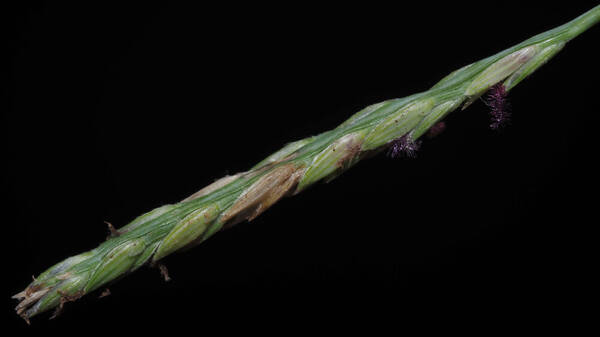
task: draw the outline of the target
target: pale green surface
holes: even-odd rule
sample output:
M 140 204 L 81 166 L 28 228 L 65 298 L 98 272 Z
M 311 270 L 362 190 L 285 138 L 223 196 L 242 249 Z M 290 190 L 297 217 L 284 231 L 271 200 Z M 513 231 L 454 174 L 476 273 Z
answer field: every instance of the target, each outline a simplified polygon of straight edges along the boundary
M 491 86 L 503 81 L 509 90 L 551 58 L 570 40 L 600 20 L 600 5 L 568 23 L 534 37 L 492 56 L 464 67 L 448 75 L 429 90 L 407 97 L 374 104 L 358 112 L 335 129 L 291 143 L 223 186 L 203 196 L 176 204 L 162 206 L 139 217 L 119 230 L 122 235 L 109 239 L 91 251 L 71 257 L 47 270 L 29 285 L 28 289 L 38 291 L 39 299 L 23 305 L 21 315 L 26 319 L 57 306 L 61 296 L 88 293 L 123 275 L 128 273 L 151 261 L 155 261 L 192 243 L 199 243 L 220 230 L 224 224 L 220 221 L 221 217 L 252 184 L 281 165 L 294 164 L 303 173 L 295 190 L 296 193 L 323 179 L 331 179 L 359 161 L 368 150 L 377 151 L 383 149 L 392 141 L 407 134 L 415 140 L 425 133 L 428 129 L 462 104 L 480 95 Z M 21 293 L 16 296 L 26 301 L 33 295 Z

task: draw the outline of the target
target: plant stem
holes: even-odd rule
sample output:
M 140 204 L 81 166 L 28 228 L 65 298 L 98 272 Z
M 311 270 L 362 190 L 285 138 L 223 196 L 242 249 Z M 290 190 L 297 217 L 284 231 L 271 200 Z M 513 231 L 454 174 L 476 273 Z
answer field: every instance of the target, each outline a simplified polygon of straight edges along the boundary
M 500 85 L 504 94 L 550 59 L 569 41 L 600 21 L 600 6 L 596 6 L 581 16 L 561 26 L 528 39 L 517 45 L 451 73 L 427 91 L 402 98 L 389 100 L 366 107 L 332 130 L 288 144 L 247 171 L 223 178 L 178 203 L 163 206 L 142 215 L 113 233 L 112 237 L 90 251 L 70 257 L 43 272 L 23 291 L 13 296 L 20 301 L 15 310 L 26 320 L 40 313 L 56 307 L 61 308 L 64 303 L 89 293 L 147 264 L 153 264 L 174 252 L 199 244 L 221 230 L 244 220 L 252 220 L 284 196 L 295 195 L 321 180 L 330 181 L 361 160 L 392 147 L 396 150 L 408 149 L 430 128 L 459 107 L 465 108 L 491 88 Z

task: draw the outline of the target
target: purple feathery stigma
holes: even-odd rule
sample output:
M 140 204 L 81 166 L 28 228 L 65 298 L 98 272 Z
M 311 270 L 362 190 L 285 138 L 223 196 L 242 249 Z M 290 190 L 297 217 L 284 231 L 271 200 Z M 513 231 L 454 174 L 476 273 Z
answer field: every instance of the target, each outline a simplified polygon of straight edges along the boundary
M 414 158 L 416 155 L 416 153 L 420 147 L 421 141 L 413 141 L 409 134 L 405 134 L 405 135 L 392 141 L 387 153 L 389 157 L 394 158 L 405 157 Z
M 437 136 L 443 132 L 445 130 L 446 126 L 445 122 L 444 121 L 440 121 L 432 126 L 427 132 L 426 136 L 431 139 Z
M 487 96 L 485 101 L 486 105 L 490 108 L 491 120 L 490 127 L 495 130 L 503 127 L 510 122 L 510 114 L 509 110 L 510 106 L 506 98 L 507 94 L 504 86 L 499 83 L 490 88 Z

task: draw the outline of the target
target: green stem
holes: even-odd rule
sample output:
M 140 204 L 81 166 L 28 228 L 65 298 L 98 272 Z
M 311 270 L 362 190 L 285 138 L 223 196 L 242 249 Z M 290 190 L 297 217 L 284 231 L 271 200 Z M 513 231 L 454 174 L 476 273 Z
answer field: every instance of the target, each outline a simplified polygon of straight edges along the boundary
M 20 300 L 16 310 L 25 320 L 47 310 L 61 306 L 64 302 L 91 292 L 147 264 L 154 264 L 171 253 L 199 244 L 220 230 L 245 220 L 252 220 L 282 197 L 299 193 L 318 181 L 330 181 L 361 160 L 386 149 L 400 140 L 404 142 L 414 142 L 430 128 L 460 106 L 464 108 L 496 84 L 502 83 L 508 91 L 550 59 L 570 40 L 600 21 L 600 5 L 566 24 L 526 40 L 519 44 L 449 74 L 429 90 L 403 98 L 393 99 L 372 105 L 356 113 L 335 129 L 288 144 L 247 171 L 223 178 L 176 204 L 162 206 L 137 218 L 117 231 L 114 236 L 92 250 L 66 259 L 44 272 L 23 291 L 13 297 Z
M 567 31 L 568 41 L 576 37 L 587 30 L 600 21 L 600 5 L 598 5 L 595 7 L 566 24 L 564 26 Z

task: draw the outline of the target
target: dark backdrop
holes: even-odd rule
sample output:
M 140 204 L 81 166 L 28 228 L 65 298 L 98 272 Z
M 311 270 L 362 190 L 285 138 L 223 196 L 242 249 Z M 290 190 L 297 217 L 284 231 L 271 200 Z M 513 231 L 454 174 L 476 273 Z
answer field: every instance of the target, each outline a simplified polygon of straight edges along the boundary
M 6 317 L 23 333 L 110 330 L 142 333 L 165 327 L 176 333 L 219 331 L 283 328 L 283 334 L 301 327 L 312 329 L 325 322 L 332 327 L 350 327 L 367 322 L 392 324 L 400 333 L 416 317 L 424 318 L 423 327 L 447 324 L 441 317 L 455 317 L 453 325 L 487 321 L 493 329 L 514 321 L 554 327 L 587 299 L 597 261 L 594 255 L 597 197 L 598 110 L 598 26 L 572 41 L 558 56 L 511 92 L 513 123 L 501 132 L 490 131 L 487 108 L 480 102 L 447 117 L 447 130 L 435 139 L 425 141 L 416 159 L 390 159 L 383 155 L 365 161 L 329 184 L 319 184 L 300 195 L 283 200 L 259 218 L 219 234 L 197 248 L 165 259 L 173 281 L 164 283 L 155 269 L 144 268 L 110 287 L 113 295 L 97 301 L 95 293 L 67 306 L 61 318 L 48 322 L 48 314 L 35 318 L 29 328 L 12 312 L 15 302 L 7 298 L 26 286 L 32 276 L 65 257 L 93 248 L 108 235 L 104 220 L 121 227 L 138 215 L 162 204 L 176 202 L 221 176 L 245 170 L 287 142 L 328 130 L 368 104 L 425 90 L 449 72 L 568 21 L 596 4 L 589 2 L 524 5 L 514 1 L 438 6 L 431 2 L 389 7 L 372 4 L 327 6 L 302 3 L 279 5 L 200 4 L 160 5 L 58 4 L 51 2 L 6 10 L 8 29 L 7 98 L 2 123 L 5 164 L 4 242 L 8 242 L 3 274 L 10 281 L 4 292 Z

